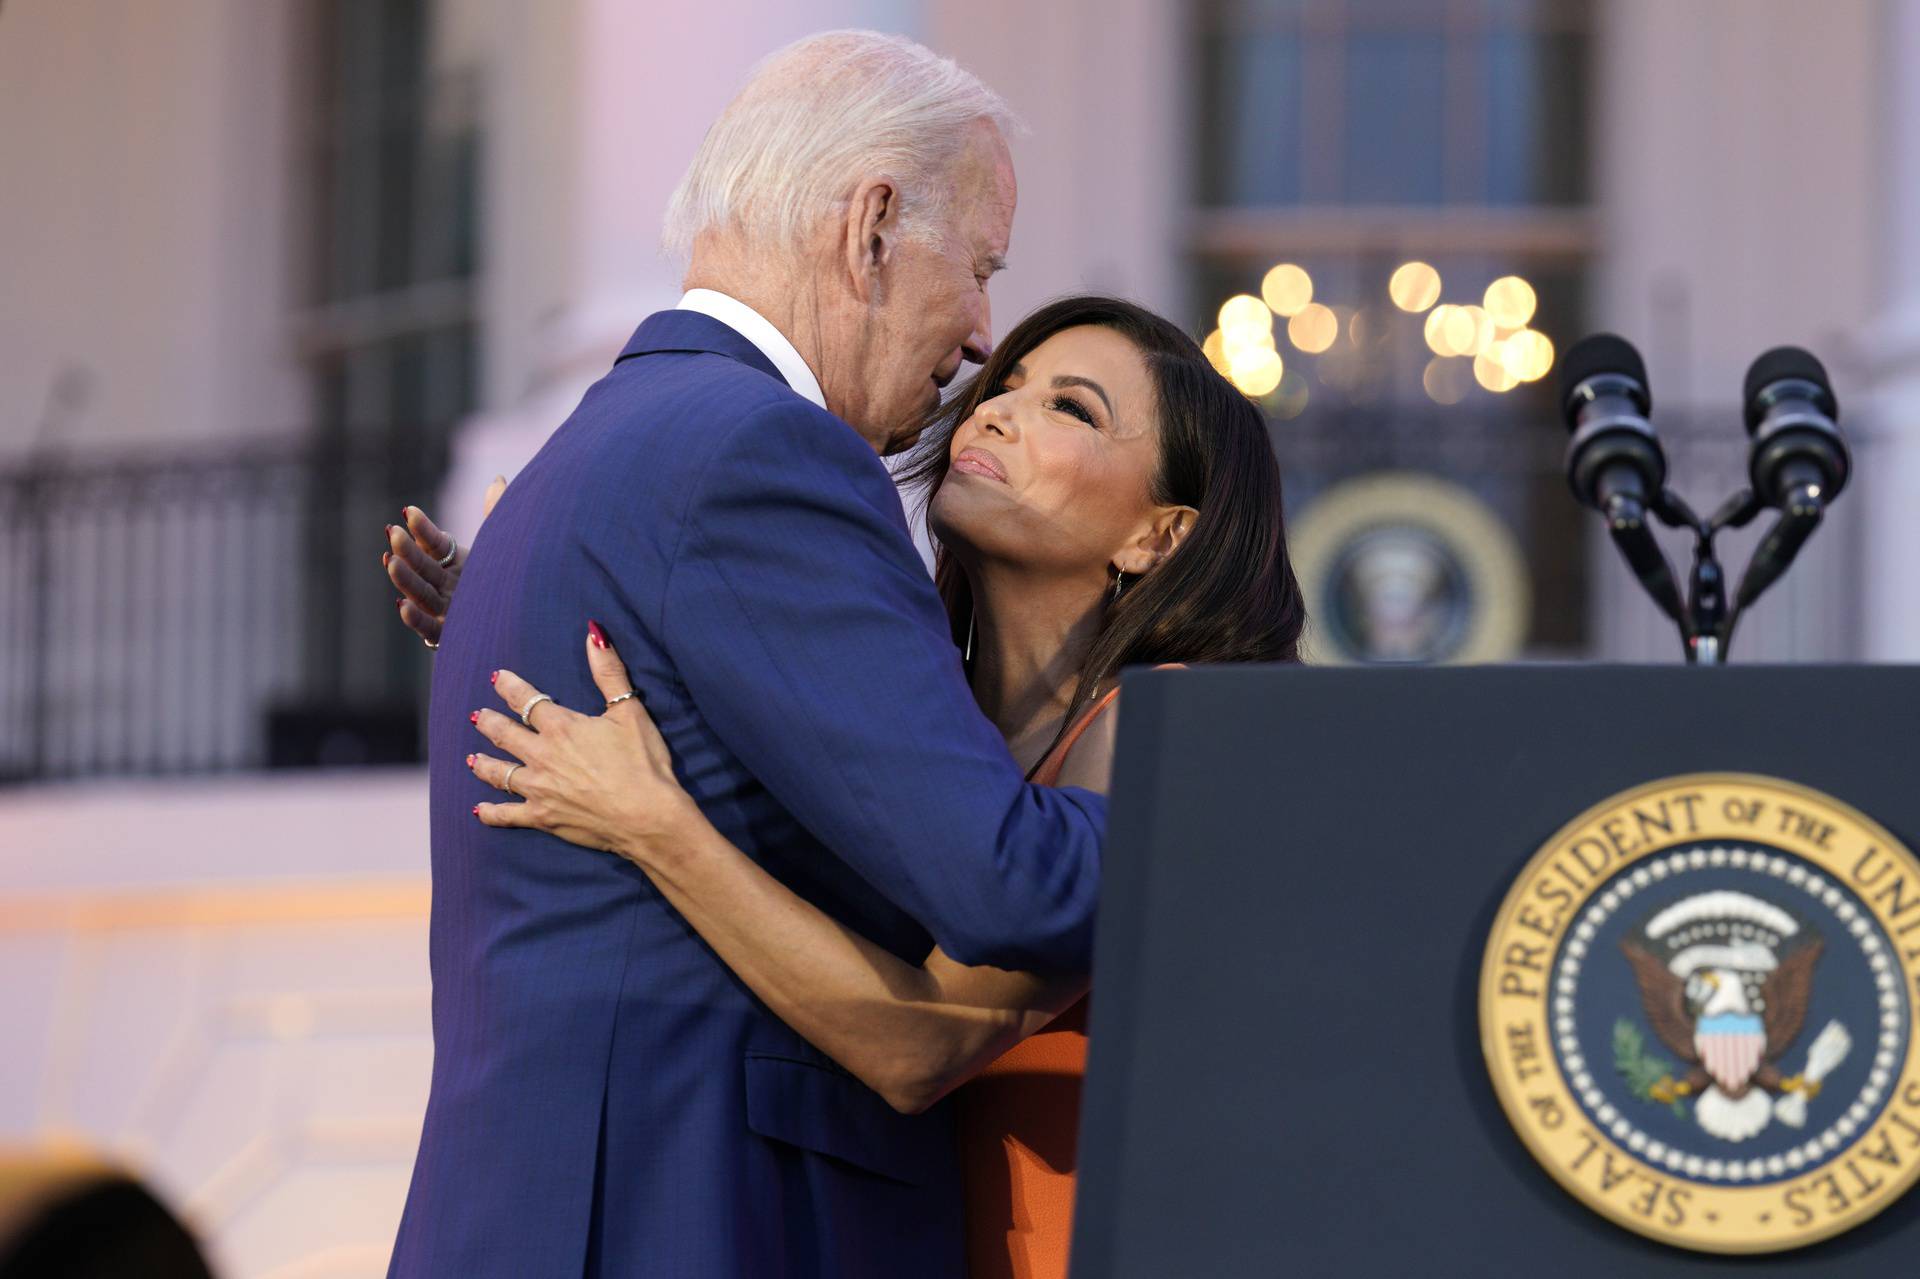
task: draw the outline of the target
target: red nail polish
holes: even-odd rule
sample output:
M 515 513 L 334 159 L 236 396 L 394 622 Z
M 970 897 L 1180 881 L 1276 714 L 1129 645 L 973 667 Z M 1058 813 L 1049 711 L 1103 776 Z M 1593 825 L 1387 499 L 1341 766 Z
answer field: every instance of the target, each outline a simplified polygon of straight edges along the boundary
M 500 672 L 497 669 L 490 674 L 490 683 L 497 684 Z
M 480 715 L 480 711 L 473 711 L 470 716 L 470 722 L 477 725 Z
M 474 815 L 478 818 L 480 811 L 480 805 L 476 804 L 472 810 Z
M 476 757 L 475 754 L 469 754 L 466 758 L 466 764 L 470 769 L 473 765 L 474 761 Z
M 589 635 L 591 642 L 601 649 L 610 651 L 612 647 L 604 632 L 597 622 L 589 620 Z

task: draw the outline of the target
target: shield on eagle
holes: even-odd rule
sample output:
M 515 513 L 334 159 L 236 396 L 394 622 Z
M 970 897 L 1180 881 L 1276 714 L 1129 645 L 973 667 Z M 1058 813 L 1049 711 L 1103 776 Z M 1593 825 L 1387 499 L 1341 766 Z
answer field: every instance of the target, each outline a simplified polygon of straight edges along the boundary
M 1803 919 L 1776 904 L 1744 891 L 1716 890 L 1688 896 L 1659 911 L 1620 943 L 1639 986 L 1645 1015 L 1660 1041 L 1680 1059 L 1682 1069 L 1648 1087 L 1647 1098 L 1671 1104 L 1692 1098 L 1695 1119 L 1704 1131 L 1724 1141 L 1741 1142 L 1756 1135 L 1775 1119 L 1798 1128 L 1821 1079 L 1845 1057 L 1851 1042 L 1844 1028 L 1833 1022 L 1817 1038 L 1801 1075 L 1786 1075 L 1778 1062 L 1802 1032 L 1812 991 L 1812 976 L 1824 944 Z
M 1743 1091 L 1759 1066 L 1766 1043 L 1765 1027 L 1760 1017 L 1752 1015 L 1725 1014 L 1700 1019 L 1695 1026 L 1694 1041 L 1701 1063 L 1723 1092 L 1733 1095 Z

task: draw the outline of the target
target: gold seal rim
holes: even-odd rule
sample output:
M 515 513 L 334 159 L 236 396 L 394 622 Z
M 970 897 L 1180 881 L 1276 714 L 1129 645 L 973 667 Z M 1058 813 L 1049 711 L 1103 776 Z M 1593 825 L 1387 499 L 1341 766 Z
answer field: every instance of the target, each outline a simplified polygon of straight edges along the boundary
M 1357 532 L 1390 520 L 1416 525 L 1440 537 L 1455 554 L 1479 601 L 1458 650 L 1440 664 L 1461 665 L 1500 661 L 1512 656 L 1522 648 L 1533 605 L 1525 559 L 1510 528 L 1482 498 L 1454 481 L 1417 471 L 1393 470 L 1347 479 L 1327 488 L 1305 510 L 1289 534 L 1290 553 L 1305 597 L 1315 602 L 1324 591 L 1335 551 Z M 1361 659 L 1317 644 L 1317 632 L 1309 626 L 1309 660 L 1323 665 L 1355 665 Z
M 1920 1183 L 1920 1158 L 1908 1159 L 1891 1179 L 1890 1191 L 1865 1209 L 1810 1228 L 1782 1242 L 1703 1238 L 1632 1217 L 1579 1182 L 1544 1146 L 1498 1061 L 1497 960 L 1523 892 L 1562 842 L 1606 813 L 1648 796 L 1695 786 L 1749 787 L 1808 799 L 1855 824 L 1909 872 L 1920 889 L 1920 859 L 1906 843 L 1852 804 L 1812 787 L 1766 774 L 1715 771 L 1679 774 L 1642 783 L 1601 799 L 1555 830 L 1517 870 L 1493 917 L 1481 963 L 1477 1007 L 1482 1058 L 1503 1114 L 1535 1163 L 1583 1208 L 1635 1235 L 1691 1252 L 1714 1255 L 1765 1255 L 1797 1251 L 1859 1228 L 1902 1199 Z M 1909 980 L 1901 983 L 1907 1010 L 1908 1040 L 1906 1058 L 1889 1084 L 1888 1110 L 1897 1104 L 1908 1074 L 1920 1068 L 1920 999 Z M 1569 1113 L 1584 1114 L 1550 1046 L 1542 1058 Z M 1609 871 L 1578 895 L 1567 917 L 1571 921 L 1618 873 Z M 1593 1130 L 1608 1149 L 1639 1166 L 1646 1162 L 1594 1123 Z M 1828 1168 L 1860 1146 L 1864 1137 L 1837 1151 L 1821 1167 Z M 1557 964 L 1565 940 L 1564 934 L 1553 944 L 1549 972 Z M 1689 836 L 1661 846 L 1661 850 L 1714 837 Z M 1896 946 L 1892 958 L 1904 976 L 1906 967 Z M 1731 1190 L 1772 1190 L 1781 1183 L 1763 1187 L 1727 1187 Z M 1875 922 L 1886 928 L 1881 912 L 1869 903 Z M 1804 863 L 1810 859 L 1773 845 Z M 1692 1189 L 1702 1184 L 1674 1177 Z

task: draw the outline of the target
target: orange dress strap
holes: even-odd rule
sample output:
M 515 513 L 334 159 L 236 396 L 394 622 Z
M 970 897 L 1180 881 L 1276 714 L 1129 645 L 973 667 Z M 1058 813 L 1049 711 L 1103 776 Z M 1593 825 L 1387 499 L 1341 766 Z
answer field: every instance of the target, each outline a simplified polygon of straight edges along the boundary
M 1089 706 L 1036 767 L 1030 779 L 1033 783 L 1049 786 L 1056 785 L 1066 759 L 1072 748 L 1098 717 L 1108 709 L 1118 697 L 1120 690 L 1118 684 Z M 1165 663 L 1153 667 L 1156 670 L 1185 669 L 1184 663 Z
M 1056 785 L 1066 759 L 1072 748 L 1103 712 L 1107 710 L 1118 697 L 1120 690 L 1118 685 L 1094 701 L 1066 732 L 1035 769 L 1030 779 L 1033 783 L 1050 787 Z

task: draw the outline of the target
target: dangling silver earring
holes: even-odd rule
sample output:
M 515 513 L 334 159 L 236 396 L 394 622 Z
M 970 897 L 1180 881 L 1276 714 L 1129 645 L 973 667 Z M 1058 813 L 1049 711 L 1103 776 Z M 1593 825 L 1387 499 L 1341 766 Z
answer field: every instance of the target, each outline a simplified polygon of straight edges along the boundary
M 1116 569 L 1116 574 L 1110 602 L 1110 604 L 1116 602 L 1120 597 L 1124 583 L 1124 572 Z
M 970 613 L 969 623 L 962 663 L 971 661 L 973 645 L 975 622 L 974 614 Z

